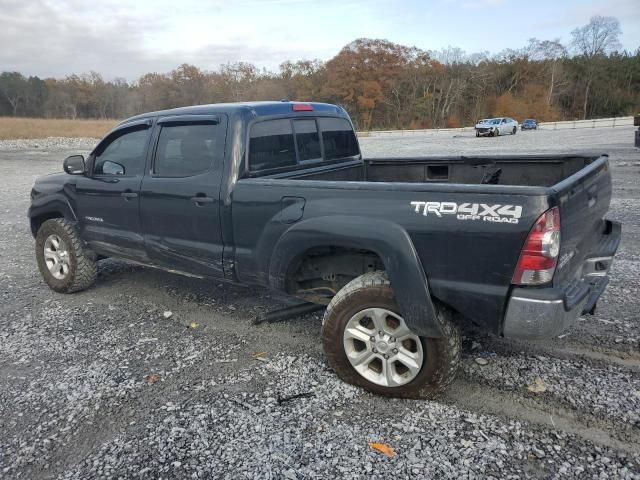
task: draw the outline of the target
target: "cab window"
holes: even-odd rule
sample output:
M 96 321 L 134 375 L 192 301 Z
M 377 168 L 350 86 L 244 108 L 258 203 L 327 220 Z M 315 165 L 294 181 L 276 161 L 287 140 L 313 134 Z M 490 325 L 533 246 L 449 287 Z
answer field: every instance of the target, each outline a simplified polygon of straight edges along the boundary
M 188 124 L 184 125 L 171 125 L 163 126 L 160 133 L 155 158 L 153 172 L 156 176 L 165 177 L 185 177 L 192 176 L 207 172 L 211 168 L 216 151 L 222 147 L 216 145 L 216 141 L 218 125 L 208 124 Z
M 296 165 L 296 154 L 292 128 L 290 119 L 280 119 L 261 122 L 254 124 L 251 130 L 249 145 L 249 170 L 256 171 L 277 168 Z
M 356 156 L 360 153 L 355 135 L 350 123 L 345 118 L 336 118 L 326 117 L 318 119 L 322 135 L 322 140 L 324 148 L 324 156 L 325 160 L 331 160 Z
M 146 147 L 149 139 L 149 130 L 145 125 L 145 128 L 125 131 L 121 134 L 117 134 L 103 145 L 99 146 L 95 154 L 93 174 L 98 175 L 133 176 L 142 174 L 144 168 Z
M 303 120 L 294 120 L 294 128 L 298 152 L 299 161 L 305 161 L 318 159 L 319 160 L 322 158 L 319 135 L 315 119 L 305 119 Z

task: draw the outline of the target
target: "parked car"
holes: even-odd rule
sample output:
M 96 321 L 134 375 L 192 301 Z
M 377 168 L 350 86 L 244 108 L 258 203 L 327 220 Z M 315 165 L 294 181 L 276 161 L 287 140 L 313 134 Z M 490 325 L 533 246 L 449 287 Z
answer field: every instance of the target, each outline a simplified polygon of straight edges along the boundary
M 102 139 L 86 159 L 76 154 L 63 161 L 64 172 L 36 179 L 28 212 L 38 267 L 50 289 L 66 294 L 89 288 L 96 280 L 98 259 L 114 257 L 203 278 L 263 286 L 327 307 L 322 326 L 322 341 L 329 363 L 341 379 L 381 394 L 408 397 L 430 397 L 453 381 L 459 364 L 461 345 L 456 319 L 465 317 L 490 334 L 531 339 L 554 337 L 580 316 L 592 312 L 607 284 L 609 268 L 621 238 L 621 224 L 603 218 L 609 209 L 612 187 L 608 156 L 559 155 L 383 158 L 363 159 L 349 116 L 341 107 L 321 103 L 259 102 L 188 107 L 139 115 L 124 121 Z
M 484 120 L 475 125 L 476 137 L 485 136 L 496 136 L 508 134 L 516 134 L 517 132 L 518 123 L 514 119 L 507 117 L 501 117 Z
M 537 130 L 538 126 L 538 122 L 534 119 L 525 119 L 521 124 L 521 130 L 531 130 L 529 129 Z

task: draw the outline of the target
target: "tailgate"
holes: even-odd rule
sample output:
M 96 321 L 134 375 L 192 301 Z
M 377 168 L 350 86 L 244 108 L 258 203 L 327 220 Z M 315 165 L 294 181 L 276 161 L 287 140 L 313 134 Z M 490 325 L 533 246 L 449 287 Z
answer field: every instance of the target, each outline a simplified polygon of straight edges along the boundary
M 581 271 L 584 260 L 597 245 L 607 227 L 603 219 L 609 208 L 612 192 L 611 174 L 607 155 L 603 155 L 573 175 L 552 187 L 556 194 L 560 212 L 561 234 L 561 247 L 554 282 L 556 286 L 565 285 L 572 280 L 581 275 Z

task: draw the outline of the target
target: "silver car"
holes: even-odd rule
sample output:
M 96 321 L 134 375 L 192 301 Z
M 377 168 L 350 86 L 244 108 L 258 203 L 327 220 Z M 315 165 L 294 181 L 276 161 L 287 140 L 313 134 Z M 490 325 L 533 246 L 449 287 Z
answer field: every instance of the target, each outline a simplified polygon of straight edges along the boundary
M 485 136 L 496 136 L 510 134 L 517 134 L 518 122 L 512 118 L 506 117 L 497 117 L 499 118 L 486 119 L 482 120 L 476 124 L 475 129 L 476 133 L 476 137 Z

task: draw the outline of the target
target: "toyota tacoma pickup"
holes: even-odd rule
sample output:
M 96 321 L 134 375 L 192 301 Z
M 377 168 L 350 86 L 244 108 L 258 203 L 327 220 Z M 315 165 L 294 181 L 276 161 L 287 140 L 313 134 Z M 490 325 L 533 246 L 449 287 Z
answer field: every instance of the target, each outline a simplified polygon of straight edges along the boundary
M 72 293 L 90 287 L 96 279 L 98 259 L 115 257 L 179 273 L 267 287 L 326 307 L 321 336 L 328 361 L 340 378 L 376 393 L 406 397 L 430 397 L 447 386 L 455 376 L 460 356 L 459 322 L 469 320 L 486 332 L 501 336 L 536 339 L 556 336 L 583 314 L 592 313 L 608 281 L 608 273 L 621 237 L 621 224 L 605 219 L 612 193 L 611 174 L 607 155 L 560 155 L 386 158 L 363 159 L 350 119 L 343 108 L 329 104 L 280 101 L 196 106 L 144 114 L 125 120 L 102 139 L 86 159 L 77 154 L 64 160 L 64 172 L 36 179 L 28 212 L 38 266 L 47 285 L 56 292 Z

